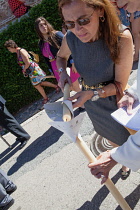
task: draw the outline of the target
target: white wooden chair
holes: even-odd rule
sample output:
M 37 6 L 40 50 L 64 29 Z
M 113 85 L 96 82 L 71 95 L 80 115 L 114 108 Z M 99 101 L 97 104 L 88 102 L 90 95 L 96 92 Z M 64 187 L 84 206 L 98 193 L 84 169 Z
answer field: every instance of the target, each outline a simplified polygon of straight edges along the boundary
M 12 145 L 9 144 L 4 137 L 0 135 L 0 138 L 10 147 L 8 148 L 12 148 Z

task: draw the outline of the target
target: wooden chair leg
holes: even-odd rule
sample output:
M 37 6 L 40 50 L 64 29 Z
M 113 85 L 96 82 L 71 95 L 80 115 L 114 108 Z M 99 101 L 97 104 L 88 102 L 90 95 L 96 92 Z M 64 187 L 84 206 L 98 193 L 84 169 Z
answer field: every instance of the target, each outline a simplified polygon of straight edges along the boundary
M 0 134 L 0 138 L 10 147 L 8 148 L 12 148 L 12 144 L 11 146 Z

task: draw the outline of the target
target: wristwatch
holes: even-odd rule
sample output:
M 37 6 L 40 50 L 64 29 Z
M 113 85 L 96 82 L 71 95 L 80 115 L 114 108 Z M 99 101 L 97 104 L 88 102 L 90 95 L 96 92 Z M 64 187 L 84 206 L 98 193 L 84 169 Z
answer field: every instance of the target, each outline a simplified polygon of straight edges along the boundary
M 61 67 L 61 68 L 58 69 L 58 72 L 61 73 L 65 70 Z
M 99 99 L 100 97 L 98 91 L 95 89 L 91 90 L 95 93 L 94 94 L 91 99 L 91 101 L 95 101 Z

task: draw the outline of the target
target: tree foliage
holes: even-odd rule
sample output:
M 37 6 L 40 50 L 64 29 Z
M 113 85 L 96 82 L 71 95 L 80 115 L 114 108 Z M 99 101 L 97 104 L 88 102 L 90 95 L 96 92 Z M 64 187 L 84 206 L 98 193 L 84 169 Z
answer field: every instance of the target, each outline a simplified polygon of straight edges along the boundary
M 34 25 L 35 19 L 41 16 L 45 17 L 54 27 L 57 30 L 61 30 L 61 20 L 58 11 L 58 7 L 57 0 L 44 0 L 40 3 L 29 10 L 29 16 L 25 15 L 20 18 L 20 22 L 18 19 L 14 22 L 9 24 L 8 28 L 0 33 L 0 53 L 1 51 L 0 62 L 1 66 L 0 71 L 1 71 L 0 82 L 1 84 L 0 93 L 7 101 L 6 105 L 11 113 L 15 113 L 24 106 L 29 104 L 42 97 L 39 93 L 31 84 L 29 78 L 24 78 L 20 68 L 22 67 L 18 67 L 16 54 L 10 53 L 4 46 L 5 41 L 12 39 L 17 43 L 19 47 L 24 48 L 28 51 L 32 51 L 39 54 L 40 59 L 39 66 L 48 74 L 49 74 L 47 66 L 44 62 L 44 60 L 41 55 L 38 46 L 38 38 L 36 34 L 34 29 Z M 47 86 L 45 89 L 47 92 L 51 90 Z M 51 79 L 48 80 L 51 81 Z

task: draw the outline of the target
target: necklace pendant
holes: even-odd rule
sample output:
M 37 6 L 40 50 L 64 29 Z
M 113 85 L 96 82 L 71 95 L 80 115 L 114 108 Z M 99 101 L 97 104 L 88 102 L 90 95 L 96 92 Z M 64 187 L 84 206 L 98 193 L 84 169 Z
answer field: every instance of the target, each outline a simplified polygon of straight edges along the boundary
M 52 58 L 53 57 L 49 55 L 49 59 L 51 60 Z

